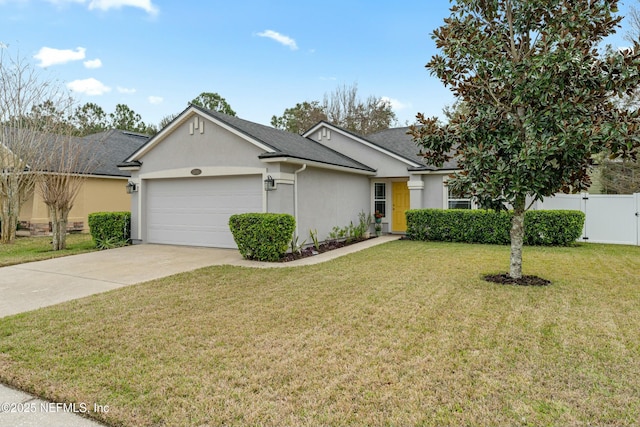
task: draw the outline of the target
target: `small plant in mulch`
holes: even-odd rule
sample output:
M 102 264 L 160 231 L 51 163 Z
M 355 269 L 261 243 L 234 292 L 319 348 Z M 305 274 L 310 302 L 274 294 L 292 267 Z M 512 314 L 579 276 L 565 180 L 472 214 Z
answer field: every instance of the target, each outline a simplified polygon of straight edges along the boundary
M 490 282 L 495 283 L 507 285 L 532 286 L 547 286 L 551 284 L 551 281 L 541 278 L 537 276 L 528 275 L 524 275 L 518 279 L 511 278 L 507 272 L 503 274 L 485 275 L 483 279 Z
M 317 254 L 326 252 L 337 249 L 367 240 L 369 239 L 364 237 L 357 239 L 353 238 L 348 240 L 338 241 L 340 240 L 329 240 L 320 244 L 314 244 L 314 246 L 308 247 L 295 252 L 286 253 L 279 261 L 282 262 L 287 262 L 296 260 L 317 255 Z M 375 236 L 371 236 L 370 238 L 375 238 Z

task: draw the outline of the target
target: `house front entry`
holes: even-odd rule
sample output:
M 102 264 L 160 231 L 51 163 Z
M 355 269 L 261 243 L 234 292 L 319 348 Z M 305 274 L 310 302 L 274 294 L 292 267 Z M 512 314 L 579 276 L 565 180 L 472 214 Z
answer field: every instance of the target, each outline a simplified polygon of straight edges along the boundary
M 406 182 L 392 182 L 392 226 L 391 228 L 393 232 L 406 232 L 407 226 L 405 212 L 410 209 L 410 193 Z

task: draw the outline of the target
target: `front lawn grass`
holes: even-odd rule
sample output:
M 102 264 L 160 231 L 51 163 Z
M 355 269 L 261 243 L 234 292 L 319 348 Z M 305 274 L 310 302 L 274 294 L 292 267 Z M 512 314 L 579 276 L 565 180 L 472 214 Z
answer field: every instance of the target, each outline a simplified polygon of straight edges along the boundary
M 67 235 L 67 249 L 59 251 L 52 251 L 51 236 L 23 237 L 17 237 L 13 243 L 9 244 L 0 244 L 0 267 L 13 265 L 59 257 L 78 254 L 97 250 L 90 234 L 71 234 Z
M 297 425 L 632 425 L 640 423 L 640 248 L 597 244 L 566 248 L 525 248 L 524 273 L 547 278 L 554 283 L 546 288 L 491 284 L 480 279 L 483 274 L 507 272 L 509 247 L 396 241 L 315 266 L 264 270 L 225 266 L 202 269 L 0 320 L 0 380 L 57 402 L 109 405 L 109 411 L 94 416 L 116 426 Z

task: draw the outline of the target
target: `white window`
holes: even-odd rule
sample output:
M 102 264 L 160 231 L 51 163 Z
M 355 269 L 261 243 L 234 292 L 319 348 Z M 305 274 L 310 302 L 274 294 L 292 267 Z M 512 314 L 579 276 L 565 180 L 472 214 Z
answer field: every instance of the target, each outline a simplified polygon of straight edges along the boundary
M 387 192 L 386 191 L 386 183 L 374 183 L 374 212 L 380 212 L 384 218 L 386 216 L 386 196 Z
M 470 195 L 463 197 L 455 197 L 450 195 L 449 188 L 447 185 L 447 179 L 443 177 L 444 191 L 443 190 L 444 198 L 444 209 L 477 209 L 477 204 L 473 203 L 472 199 Z
M 447 209 L 473 209 L 471 197 L 466 197 L 458 198 L 454 197 L 450 194 L 449 187 L 447 186 L 445 187 L 447 194 Z

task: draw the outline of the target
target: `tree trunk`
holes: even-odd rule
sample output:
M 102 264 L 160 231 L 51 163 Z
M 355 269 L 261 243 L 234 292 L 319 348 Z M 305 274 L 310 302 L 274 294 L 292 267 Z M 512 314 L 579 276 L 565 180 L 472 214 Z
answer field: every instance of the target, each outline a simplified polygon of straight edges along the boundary
M 0 243 L 12 243 L 16 237 L 16 231 L 18 219 L 16 212 L 18 211 L 13 200 L 8 198 L 3 201 L 2 211 L 0 214 L 1 228 L 0 239 Z
M 51 223 L 52 243 L 52 250 L 54 251 L 58 250 L 59 243 L 58 222 L 58 212 L 55 206 L 51 205 L 49 207 L 49 218 Z
M 58 229 L 58 250 L 66 250 L 66 242 L 68 219 L 69 209 L 63 209 L 59 212 Z
M 52 224 L 52 250 L 55 251 L 66 249 L 66 235 L 68 219 L 68 211 L 62 208 L 58 208 L 54 206 L 50 206 L 49 208 L 51 224 Z
M 511 241 L 510 268 L 509 274 L 512 279 L 520 279 L 522 276 L 522 255 L 524 231 L 525 198 L 517 198 L 514 204 L 514 211 L 510 233 Z

